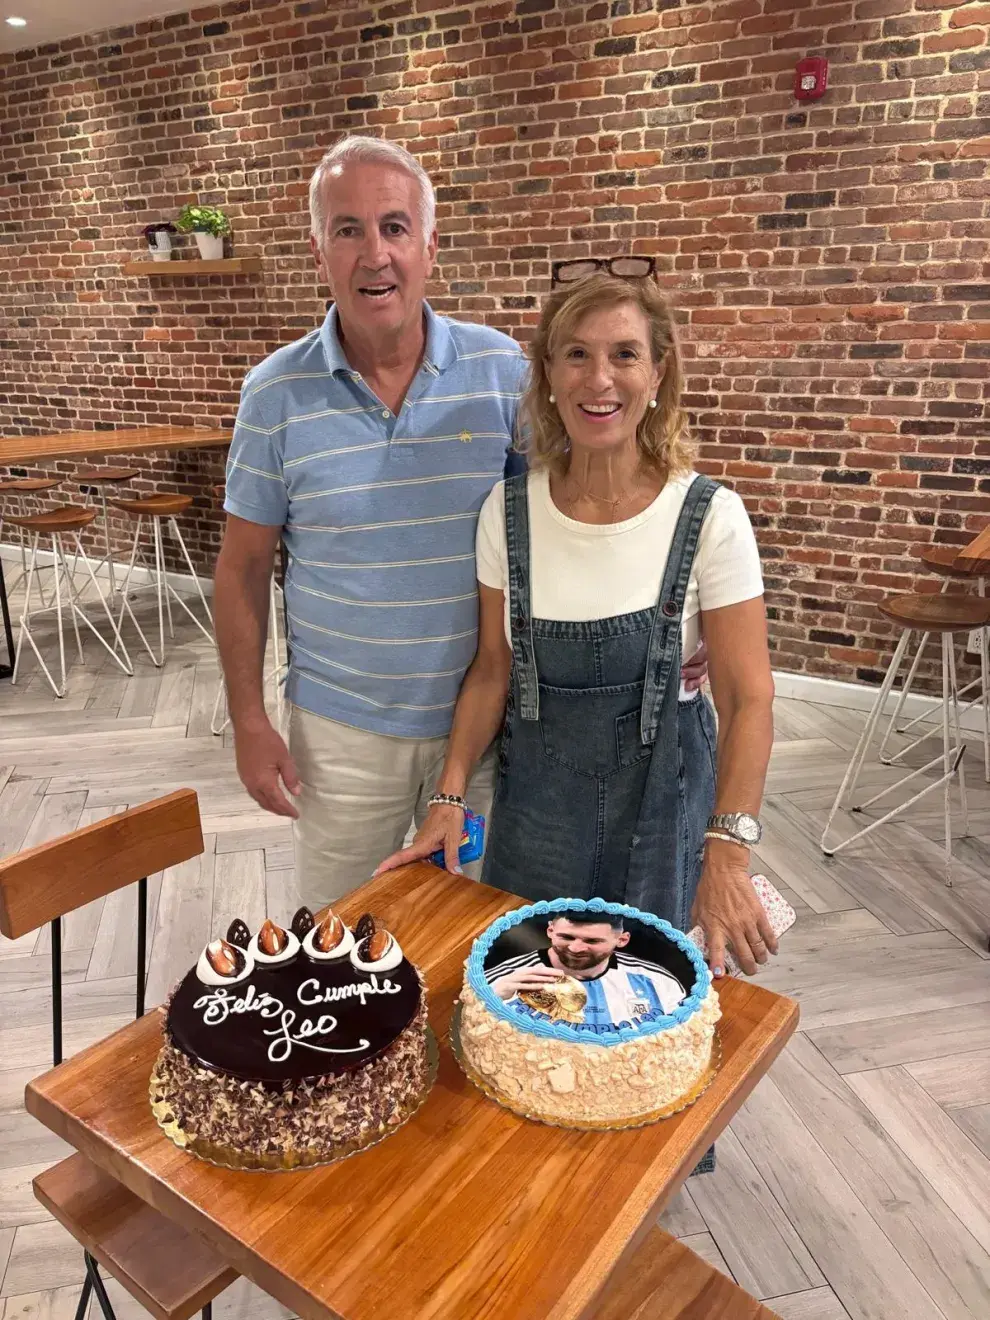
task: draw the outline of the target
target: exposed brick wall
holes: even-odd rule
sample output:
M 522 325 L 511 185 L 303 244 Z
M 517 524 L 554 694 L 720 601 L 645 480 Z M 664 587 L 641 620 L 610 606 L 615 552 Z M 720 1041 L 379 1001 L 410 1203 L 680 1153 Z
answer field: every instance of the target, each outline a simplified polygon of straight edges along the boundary
M 418 152 L 438 186 L 442 273 L 430 295 L 437 308 L 528 335 L 552 257 L 631 250 L 653 253 L 684 321 L 690 407 L 706 470 L 731 482 L 747 499 L 763 545 L 777 667 L 845 678 L 873 677 L 890 644 L 870 600 L 912 585 L 917 548 L 935 539 L 965 542 L 990 515 L 990 264 L 987 161 L 990 154 L 990 4 L 926 0 L 730 0 L 726 3 L 402 0 L 356 7 L 328 0 L 283 5 L 241 0 L 0 59 L 0 433 L 162 422 L 230 424 L 243 370 L 275 346 L 310 329 L 324 309 L 307 248 L 306 182 L 321 149 L 347 129 L 387 134 Z M 233 216 L 236 252 L 264 257 L 264 275 L 167 280 L 121 277 L 119 262 L 141 252 L 140 228 L 192 197 L 223 203 Z M 211 560 L 219 529 L 208 488 L 222 470 L 216 454 L 141 463 L 149 487 L 198 491 L 197 554 Z M 827 98 L 802 106 L 791 95 L 794 63 L 805 54 L 826 55 L 831 65 Z

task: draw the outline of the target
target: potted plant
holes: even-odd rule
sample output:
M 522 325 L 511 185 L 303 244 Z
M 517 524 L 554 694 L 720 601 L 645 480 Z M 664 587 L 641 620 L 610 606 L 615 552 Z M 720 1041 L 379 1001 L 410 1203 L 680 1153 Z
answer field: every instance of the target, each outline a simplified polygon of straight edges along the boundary
M 145 227 L 144 233 L 153 261 L 167 261 L 171 259 L 172 253 L 171 235 L 177 232 L 176 227 L 170 222 L 156 222 Z
M 197 205 L 189 203 L 184 206 L 175 222 L 179 231 L 185 233 L 192 232 L 199 248 L 201 258 L 207 260 L 216 260 L 223 258 L 223 240 L 231 231 L 230 221 L 224 211 L 218 207 L 207 205 Z

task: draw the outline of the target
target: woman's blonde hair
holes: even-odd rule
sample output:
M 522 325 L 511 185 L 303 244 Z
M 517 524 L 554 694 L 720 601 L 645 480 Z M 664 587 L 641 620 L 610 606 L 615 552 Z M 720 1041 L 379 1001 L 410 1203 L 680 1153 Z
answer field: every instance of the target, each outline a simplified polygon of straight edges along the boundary
M 665 297 L 651 279 L 625 280 L 601 272 L 554 290 L 544 302 L 539 324 L 529 348 L 532 356 L 530 382 L 521 407 L 526 425 L 521 445 L 533 469 L 548 467 L 562 473 L 567 467 L 571 444 L 556 407 L 550 401 L 551 389 L 548 366 L 558 346 L 572 336 L 578 324 L 589 314 L 630 304 L 642 310 L 648 324 L 652 362 L 664 368 L 655 408 L 648 408 L 637 429 L 637 443 L 644 461 L 667 477 L 690 469 L 694 450 L 686 436 L 686 418 L 680 403 L 683 380 L 681 356 L 672 310 Z

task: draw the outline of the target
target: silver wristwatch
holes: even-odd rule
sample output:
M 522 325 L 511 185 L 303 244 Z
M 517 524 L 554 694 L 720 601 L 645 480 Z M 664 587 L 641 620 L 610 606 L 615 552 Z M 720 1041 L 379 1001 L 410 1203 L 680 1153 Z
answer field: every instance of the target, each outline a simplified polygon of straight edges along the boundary
M 717 813 L 710 816 L 705 832 L 715 831 L 728 835 L 734 840 L 747 846 L 754 846 L 760 842 L 762 835 L 762 827 L 758 819 L 749 813 L 738 812 L 734 813 Z

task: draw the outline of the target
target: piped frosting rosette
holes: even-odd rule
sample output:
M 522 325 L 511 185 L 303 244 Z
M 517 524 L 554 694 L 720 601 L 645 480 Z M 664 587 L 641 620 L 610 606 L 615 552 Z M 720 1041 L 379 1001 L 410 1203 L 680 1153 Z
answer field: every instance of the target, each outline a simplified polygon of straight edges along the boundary
M 403 960 L 403 952 L 395 938 L 389 932 L 379 925 L 371 913 L 364 913 L 354 928 L 355 945 L 350 955 L 351 964 L 358 970 L 369 973 L 383 973 L 396 969 Z
M 270 920 L 266 921 L 248 944 L 248 952 L 258 965 L 275 965 L 287 962 L 296 956 L 301 946 L 299 938 L 291 931 L 287 931 Z
M 335 913 L 329 910 L 323 920 L 308 931 L 303 940 L 302 945 L 304 952 L 315 961 L 335 961 L 347 957 L 352 951 L 355 945 L 355 939 L 352 932 Z
M 244 980 L 253 972 L 255 964 L 254 959 L 249 951 L 241 948 L 227 940 L 218 938 L 207 945 L 201 954 L 197 963 L 196 974 L 201 983 L 212 986 L 226 986 L 236 984 Z

